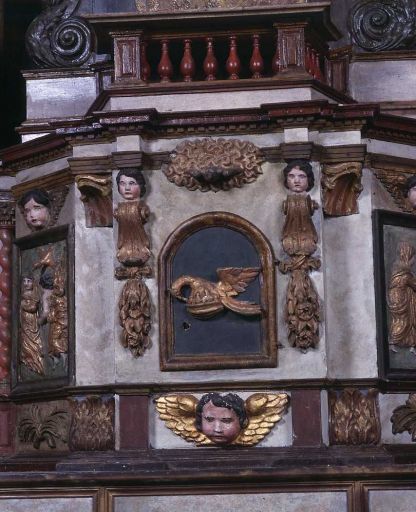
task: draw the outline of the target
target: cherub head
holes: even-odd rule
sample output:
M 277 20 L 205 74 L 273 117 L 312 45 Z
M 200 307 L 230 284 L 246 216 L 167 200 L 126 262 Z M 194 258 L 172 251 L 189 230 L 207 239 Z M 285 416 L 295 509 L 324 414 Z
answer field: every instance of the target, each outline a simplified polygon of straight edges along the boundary
M 140 197 L 144 196 L 146 192 L 146 185 L 144 177 L 141 170 L 134 168 L 127 168 L 120 170 L 116 178 L 118 190 L 122 197 L 127 200 L 136 200 Z
M 50 220 L 50 215 L 51 203 L 49 195 L 45 190 L 39 189 L 32 189 L 24 194 L 18 203 L 23 209 L 25 221 L 29 228 L 36 230 L 40 230 L 48 225 Z
M 414 209 L 416 208 L 416 175 L 413 175 L 408 178 L 405 185 L 405 194 L 404 194 L 407 198 L 409 202 Z
M 314 185 L 314 176 L 311 165 L 307 160 L 293 160 L 283 169 L 284 179 L 284 186 L 294 193 L 302 193 L 311 190 Z
M 244 400 L 235 394 L 231 393 L 222 396 L 218 393 L 212 392 L 202 396 L 197 405 L 195 416 L 195 425 L 196 429 L 206 435 L 210 440 L 216 444 L 225 445 L 232 443 L 247 425 L 248 421 Z

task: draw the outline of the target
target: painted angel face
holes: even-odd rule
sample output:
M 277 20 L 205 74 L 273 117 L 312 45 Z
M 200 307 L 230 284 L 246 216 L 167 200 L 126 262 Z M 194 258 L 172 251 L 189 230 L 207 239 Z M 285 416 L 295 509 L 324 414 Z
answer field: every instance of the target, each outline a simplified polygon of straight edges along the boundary
M 416 208 L 416 186 L 414 186 L 410 188 L 408 192 L 408 199 L 410 203 L 413 208 Z
M 216 444 L 226 445 L 229 444 L 237 438 L 241 430 L 239 419 L 234 410 L 228 408 L 215 406 L 210 400 L 202 409 L 202 432 L 212 441 Z
M 45 227 L 48 225 L 50 218 L 50 213 L 48 207 L 36 202 L 32 197 L 24 206 L 24 214 L 27 225 L 37 230 Z
M 299 193 L 306 191 L 308 187 L 308 178 L 305 172 L 298 167 L 300 166 L 294 166 L 287 175 L 287 186 L 292 192 Z
M 127 200 L 134 200 L 139 198 L 141 190 L 140 191 L 140 186 L 134 178 L 123 175 L 121 175 L 119 180 L 118 189 L 123 198 Z

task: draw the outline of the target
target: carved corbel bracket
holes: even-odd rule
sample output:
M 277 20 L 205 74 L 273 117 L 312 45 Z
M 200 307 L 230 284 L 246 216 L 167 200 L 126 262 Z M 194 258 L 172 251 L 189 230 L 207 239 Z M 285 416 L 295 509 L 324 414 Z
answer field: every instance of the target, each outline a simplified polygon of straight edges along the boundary
M 321 182 L 323 190 L 323 209 L 325 214 L 329 216 L 344 216 L 358 213 L 358 198 L 363 188 L 361 184 L 362 170 L 362 164 L 358 162 L 349 162 L 332 165 L 324 165 L 323 169 Z
M 26 33 L 26 50 L 36 65 L 43 68 L 56 67 L 78 67 L 89 64 L 93 61 L 96 44 L 96 37 L 92 28 L 88 22 L 82 18 L 74 15 L 81 0 L 46 0 L 46 6 L 39 16 L 32 21 Z
M 240 187 L 247 183 L 254 182 L 261 173 L 261 165 L 263 158 L 259 148 L 249 142 L 232 139 L 212 139 L 208 138 L 182 142 L 171 155 L 169 164 L 163 166 L 163 171 L 169 181 L 179 186 L 183 186 L 190 190 L 211 191 L 228 190 L 235 187 Z
M 75 178 L 76 183 L 81 193 L 81 200 L 84 204 L 86 223 L 86 227 L 107 227 L 112 226 L 113 222 L 112 199 L 112 181 L 111 176 L 82 175 Z
M 378 403 L 378 389 L 370 389 L 365 393 L 357 389 L 351 388 L 346 388 L 340 392 L 334 391 L 329 391 L 329 409 L 330 413 L 329 430 L 330 443 L 341 445 L 371 445 L 376 444 L 380 441 L 381 431 Z

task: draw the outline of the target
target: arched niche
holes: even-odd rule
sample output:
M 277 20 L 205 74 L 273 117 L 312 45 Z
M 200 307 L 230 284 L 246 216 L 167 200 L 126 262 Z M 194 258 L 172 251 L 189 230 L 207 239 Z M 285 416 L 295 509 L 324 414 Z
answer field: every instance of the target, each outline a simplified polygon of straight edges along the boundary
M 210 212 L 193 217 L 181 224 L 166 240 L 159 257 L 160 368 L 165 371 L 265 367 L 275 367 L 277 362 L 276 292 L 275 287 L 275 262 L 272 247 L 261 231 L 242 217 L 226 212 Z M 170 291 L 173 283 L 182 276 L 191 276 L 218 284 L 217 269 L 225 267 L 246 268 L 259 268 L 259 274 L 247 285 L 246 289 L 233 298 L 238 301 L 251 301 L 261 307 L 261 313 L 247 316 L 226 308 L 208 318 L 195 317 L 189 310 L 188 304 L 174 297 Z

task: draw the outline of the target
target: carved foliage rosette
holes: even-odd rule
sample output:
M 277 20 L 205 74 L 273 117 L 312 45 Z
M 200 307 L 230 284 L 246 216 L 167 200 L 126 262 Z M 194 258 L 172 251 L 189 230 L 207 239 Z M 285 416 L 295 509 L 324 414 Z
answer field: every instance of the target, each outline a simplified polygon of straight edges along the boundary
M 247 183 L 254 182 L 261 173 L 262 158 L 259 149 L 252 143 L 238 140 L 218 139 L 198 139 L 193 141 L 187 141 L 180 143 L 171 155 L 169 164 L 164 166 L 163 172 L 170 181 L 178 186 L 185 187 L 189 190 L 211 191 L 228 190 L 235 187 L 240 187 Z

